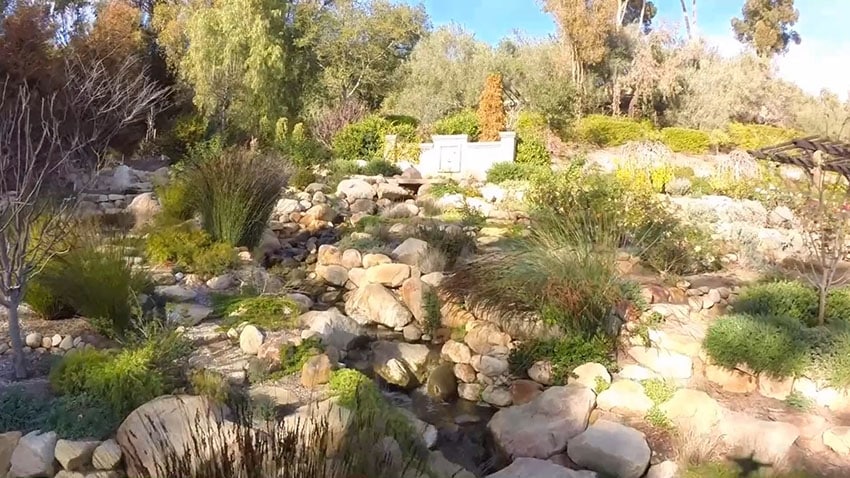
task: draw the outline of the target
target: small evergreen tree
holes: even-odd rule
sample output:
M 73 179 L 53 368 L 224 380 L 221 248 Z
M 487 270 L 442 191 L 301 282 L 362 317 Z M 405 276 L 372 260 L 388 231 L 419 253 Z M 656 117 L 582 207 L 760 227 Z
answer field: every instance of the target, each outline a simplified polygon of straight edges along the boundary
M 506 115 L 502 95 L 503 90 L 502 81 L 502 76 L 499 74 L 490 74 L 487 79 L 479 102 L 478 115 L 481 130 L 479 137 L 479 141 L 495 141 L 499 139 L 499 132 L 504 130 L 506 122 Z

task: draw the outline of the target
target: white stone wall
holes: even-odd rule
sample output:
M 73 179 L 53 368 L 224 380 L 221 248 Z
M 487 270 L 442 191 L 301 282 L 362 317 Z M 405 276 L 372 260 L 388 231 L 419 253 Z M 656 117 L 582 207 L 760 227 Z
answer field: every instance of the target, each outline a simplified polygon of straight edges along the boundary
M 421 150 L 419 164 L 414 165 L 424 177 L 433 176 L 440 176 L 451 177 L 457 179 L 467 177 L 485 180 L 487 171 L 495 164 L 501 162 L 514 162 L 516 149 L 516 134 L 512 132 L 500 132 L 500 141 L 490 142 L 469 142 L 467 135 L 432 135 L 433 142 L 419 145 Z

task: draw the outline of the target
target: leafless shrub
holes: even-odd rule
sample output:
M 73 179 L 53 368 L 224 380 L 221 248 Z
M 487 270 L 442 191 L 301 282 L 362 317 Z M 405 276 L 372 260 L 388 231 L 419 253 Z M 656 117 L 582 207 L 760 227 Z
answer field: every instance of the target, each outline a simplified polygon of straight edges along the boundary
M 631 167 L 638 169 L 649 169 L 655 167 L 668 164 L 673 153 L 665 144 L 655 141 L 632 141 L 622 146 L 621 151 Z
M 760 174 L 759 166 L 756 160 L 746 152 L 741 150 L 734 150 L 728 155 L 718 157 L 716 167 L 716 175 L 723 178 L 736 181 L 744 179 L 758 178 Z
M 335 105 L 323 109 L 314 115 L 310 123 L 310 130 L 314 138 L 327 148 L 332 148 L 332 141 L 334 136 L 344 127 L 349 124 L 357 121 L 365 116 L 368 111 L 368 109 L 364 103 L 354 98 L 348 98 Z

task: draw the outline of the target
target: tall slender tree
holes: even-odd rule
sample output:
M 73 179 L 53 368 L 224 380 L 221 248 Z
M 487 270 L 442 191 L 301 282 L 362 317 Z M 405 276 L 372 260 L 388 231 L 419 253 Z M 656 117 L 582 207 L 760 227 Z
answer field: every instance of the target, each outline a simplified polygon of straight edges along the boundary
M 777 54 L 786 52 L 791 43 L 799 44 L 801 40 L 799 33 L 792 28 L 799 19 L 799 11 L 794 8 L 794 0 L 747 0 L 742 9 L 742 18 L 732 18 L 732 26 L 738 40 L 753 47 L 758 55 L 762 57 L 770 57 Z

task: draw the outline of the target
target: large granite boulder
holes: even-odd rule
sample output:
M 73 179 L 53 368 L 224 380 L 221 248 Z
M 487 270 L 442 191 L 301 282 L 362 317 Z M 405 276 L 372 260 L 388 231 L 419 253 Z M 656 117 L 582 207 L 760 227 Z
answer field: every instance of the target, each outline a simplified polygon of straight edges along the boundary
M 648 467 L 651 455 L 651 451 L 642 433 L 633 428 L 606 420 L 598 420 L 585 431 L 569 441 L 567 450 L 569 458 L 580 466 L 595 471 L 620 478 L 640 478 L 644 474 Z

